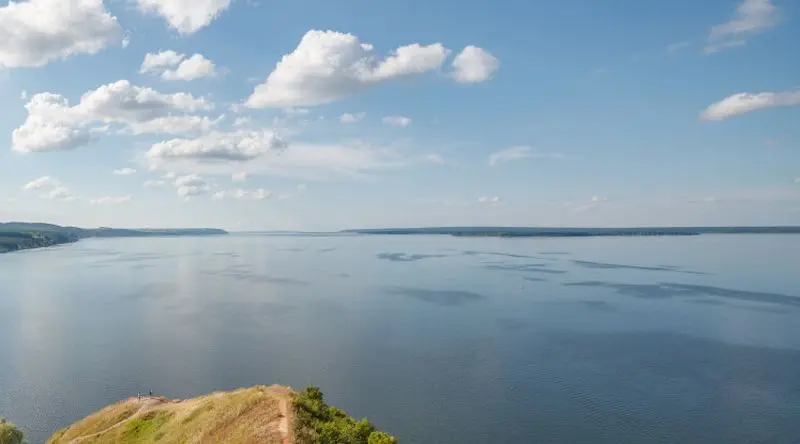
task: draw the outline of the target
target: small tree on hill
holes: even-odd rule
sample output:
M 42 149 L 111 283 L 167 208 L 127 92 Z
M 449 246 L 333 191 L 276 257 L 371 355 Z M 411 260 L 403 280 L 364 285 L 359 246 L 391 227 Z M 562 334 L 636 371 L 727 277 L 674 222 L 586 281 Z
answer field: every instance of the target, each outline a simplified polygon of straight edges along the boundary
M 0 444 L 19 444 L 23 443 L 23 433 L 13 424 L 5 421 L 4 419 L 0 418 Z
M 373 431 L 369 436 L 368 440 L 368 444 L 397 444 L 397 439 L 386 433 L 378 431 Z

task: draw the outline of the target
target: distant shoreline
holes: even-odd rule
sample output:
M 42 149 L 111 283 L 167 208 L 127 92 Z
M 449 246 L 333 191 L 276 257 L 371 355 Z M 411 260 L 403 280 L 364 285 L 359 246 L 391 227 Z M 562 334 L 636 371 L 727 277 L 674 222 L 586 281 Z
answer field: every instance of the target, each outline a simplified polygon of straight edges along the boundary
M 626 228 L 559 228 L 543 227 L 539 228 L 529 227 L 439 227 L 417 228 L 390 228 L 343 230 L 344 233 L 371 235 L 445 235 L 457 237 L 498 237 L 507 238 L 530 237 L 619 237 L 642 236 L 693 236 L 705 234 L 800 234 L 800 226 L 767 226 L 763 227 L 648 227 Z
M 88 229 L 73 227 L 67 227 L 50 224 L 36 223 L 11 222 L 7 223 L 0 223 L 0 253 L 7 253 L 25 250 L 43 248 L 76 242 L 85 238 L 114 238 L 147 237 L 196 236 L 227 235 L 227 231 L 219 229 L 119 229 L 102 227 L 94 229 Z

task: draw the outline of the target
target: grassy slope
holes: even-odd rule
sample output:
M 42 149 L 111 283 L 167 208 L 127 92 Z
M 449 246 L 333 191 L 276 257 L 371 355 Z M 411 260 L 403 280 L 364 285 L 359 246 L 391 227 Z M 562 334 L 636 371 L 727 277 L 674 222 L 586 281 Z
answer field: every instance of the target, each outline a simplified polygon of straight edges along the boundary
M 110 406 L 54 434 L 47 442 L 51 444 L 75 443 L 112 444 L 153 443 L 166 444 L 192 442 L 201 443 L 249 443 L 282 444 L 295 442 L 291 436 L 291 405 L 294 394 L 290 389 L 279 386 L 257 386 L 251 388 L 213 394 L 183 401 L 169 400 L 162 398 L 131 398 Z M 281 411 L 281 402 L 289 406 L 287 418 L 283 418 Z

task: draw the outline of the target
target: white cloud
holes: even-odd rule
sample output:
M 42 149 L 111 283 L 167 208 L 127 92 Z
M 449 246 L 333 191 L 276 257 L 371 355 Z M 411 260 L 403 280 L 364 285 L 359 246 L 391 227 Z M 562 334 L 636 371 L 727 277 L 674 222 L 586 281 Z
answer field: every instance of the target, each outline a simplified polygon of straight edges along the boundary
M 187 199 L 191 197 L 206 194 L 210 191 L 210 187 L 202 177 L 196 174 L 189 174 L 191 175 L 180 176 L 175 179 L 174 184 L 178 195 Z
M 191 34 L 208 25 L 224 10 L 228 8 L 232 0 L 137 0 L 139 7 L 142 11 L 158 14 L 165 19 L 169 26 L 175 29 L 182 35 Z
M 54 188 L 45 194 L 40 197 L 44 198 L 65 201 L 67 202 L 77 200 L 77 197 L 73 195 L 69 189 L 63 186 L 59 186 Z
M 253 108 L 279 108 L 322 105 L 365 90 L 372 86 L 393 79 L 440 69 L 450 51 L 439 43 L 425 46 L 414 44 L 397 48 L 393 54 L 383 60 L 376 58 L 372 45 L 361 42 L 357 36 L 333 31 L 310 30 L 306 33 L 294 51 L 283 56 L 265 82 L 257 86 L 244 105 Z
M 173 172 L 169 171 L 171 172 L 166 172 L 163 176 L 164 179 L 171 180 L 176 178 L 177 176 L 178 175 L 174 172 Z
M 746 45 L 746 41 L 742 39 L 737 40 L 731 40 L 721 43 L 708 45 L 703 48 L 703 52 L 706 54 L 711 54 L 719 52 L 724 50 Z
M 137 170 L 130 168 L 123 168 L 121 169 L 117 169 L 112 172 L 112 174 L 117 175 L 126 176 L 136 174 Z
M 393 126 L 398 127 L 407 127 L 412 123 L 412 119 L 404 116 L 387 116 L 382 119 L 383 123 Z
M 22 90 L 20 94 L 20 100 L 27 100 L 28 98 L 28 94 L 26 90 Z
M 737 6 L 735 17 L 727 22 L 712 27 L 709 38 L 710 43 L 705 49 L 706 53 L 716 52 L 723 49 L 744 45 L 746 42 L 745 38 L 771 28 L 778 24 L 779 18 L 779 12 L 777 7 L 771 3 L 771 0 L 745 0 Z
M 466 47 L 457 55 L 452 64 L 453 70 L 450 75 L 459 83 L 476 83 L 485 81 L 490 79 L 493 73 L 499 69 L 500 65 L 499 60 L 486 50 L 471 45 Z
M 773 93 L 775 92 L 767 92 L 754 94 L 750 93 L 740 93 L 732 95 L 724 99 L 709 106 L 700 116 L 702 120 L 717 121 L 721 121 L 734 116 L 754 111 L 776 107 L 781 107 L 800 106 L 800 90 Z
M 174 112 L 193 112 L 213 109 L 213 104 L 203 98 L 196 98 L 187 93 L 163 94 L 149 88 L 134 86 L 125 79 L 99 87 L 84 94 L 77 105 L 70 107 L 67 99 L 60 95 L 47 92 L 34 95 L 26 106 L 28 117 L 21 127 L 14 130 L 12 134 L 12 150 L 22 153 L 67 150 L 88 144 L 92 133 L 105 132 L 105 128 L 96 128 L 97 124 L 119 123 L 133 126 L 133 132 L 153 132 L 152 126 L 163 126 L 165 122 L 151 121 L 169 116 Z M 151 128 L 146 131 L 142 128 L 147 122 L 151 122 Z M 168 120 L 166 123 L 176 123 Z
M 238 117 L 234 120 L 233 125 L 234 127 L 238 128 L 249 125 L 251 123 L 252 119 L 249 117 Z
M 306 108 L 285 108 L 281 111 L 288 116 L 293 117 L 301 116 L 306 115 L 310 113 L 310 110 Z
M 89 200 L 92 205 L 117 205 L 126 203 L 131 202 L 132 196 L 129 195 L 125 196 L 108 196 Z
M 41 198 L 66 201 L 73 201 L 78 199 L 76 198 L 67 187 L 63 186 L 59 180 L 48 176 L 44 176 L 30 182 L 23 186 L 23 189 L 30 191 L 40 191 L 45 193 L 40 195 Z
M 270 191 L 262 188 L 254 189 L 244 189 L 240 188 L 231 190 L 217 192 L 211 197 L 215 200 L 221 200 L 226 198 L 244 200 L 242 199 L 263 200 L 272 197 L 273 193 Z
M 178 80 L 189 81 L 206 77 L 213 77 L 217 75 L 215 64 L 200 54 L 195 54 L 179 63 L 176 69 L 167 69 L 160 76 L 166 80 Z
M 490 197 L 484 196 L 485 197 L 480 197 L 476 200 L 479 204 L 490 205 L 494 206 L 502 204 L 502 200 L 501 197 L 497 196 Z
M 155 144 L 147 151 L 146 158 L 152 162 L 157 163 L 169 160 L 188 160 L 246 161 L 252 160 L 269 152 L 279 152 L 287 147 L 286 142 L 270 131 L 237 131 L 233 132 L 212 132 L 193 139 L 173 139 Z
M 246 172 L 240 172 L 232 174 L 231 179 L 234 182 L 244 182 L 248 180 L 248 173 Z
M 148 188 L 157 188 L 166 185 L 166 182 L 162 180 L 149 180 L 143 183 L 143 187 Z
M 558 159 L 563 158 L 563 155 L 559 153 L 543 153 L 534 151 L 530 146 L 515 146 L 513 147 L 498 151 L 490 155 L 489 162 L 489 166 L 496 166 L 502 163 L 527 158 L 549 158 Z
M 5 6 L 0 7 L 0 68 L 40 67 L 55 59 L 64 59 L 77 54 L 95 54 L 119 38 L 121 30 L 116 18 L 109 14 L 105 8 L 102 0 L 28 0 L 19 2 L 11 1 Z
M 594 196 L 587 202 L 567 202 L 565 205 L 569 207 L 576 212 L 581 212 L 590 210 L 606 203 L 610 200 L 606 197 L 602 196 Z
M 185 59 L 185 55 L 172 50 L 167 50 L 156 53 L 147 53 L 140 68 L 140 73 L 157 73 L 165 71 L 167 69 L 178 65 Z
M 128 47 L 130 43 L 131 39 L 131 34 L 130 32 L 126 32 L 123 37 L 121 43 L 122 48 L 124 49 Z
M 26 190 L 35 190 L 50 189 L 59 186 L 59 180 L 55 179 L 48 176 L 44 176 L 30 182 L 22 187 Z
M 340 123 L 354 123 L 358 122 L 362 120 L 366 117 L 366 113 L 362 112 L 358 113 L 343 113 L 339 118 Z

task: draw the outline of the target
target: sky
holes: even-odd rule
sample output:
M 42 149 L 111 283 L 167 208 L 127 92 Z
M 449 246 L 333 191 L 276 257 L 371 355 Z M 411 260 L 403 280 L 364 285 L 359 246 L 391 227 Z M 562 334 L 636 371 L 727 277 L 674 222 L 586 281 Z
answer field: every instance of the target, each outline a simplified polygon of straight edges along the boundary
M 608 0 L 466 0 L 459 2 L 437 0 L 0 0 L 0 216 L 0 220 L 39 221 L 87 227 L 218 227 L 233 230 L 333 230 L 350 228 L 428 226 L 597 226 L 800 225 L 800 2 L 789 0 Z

